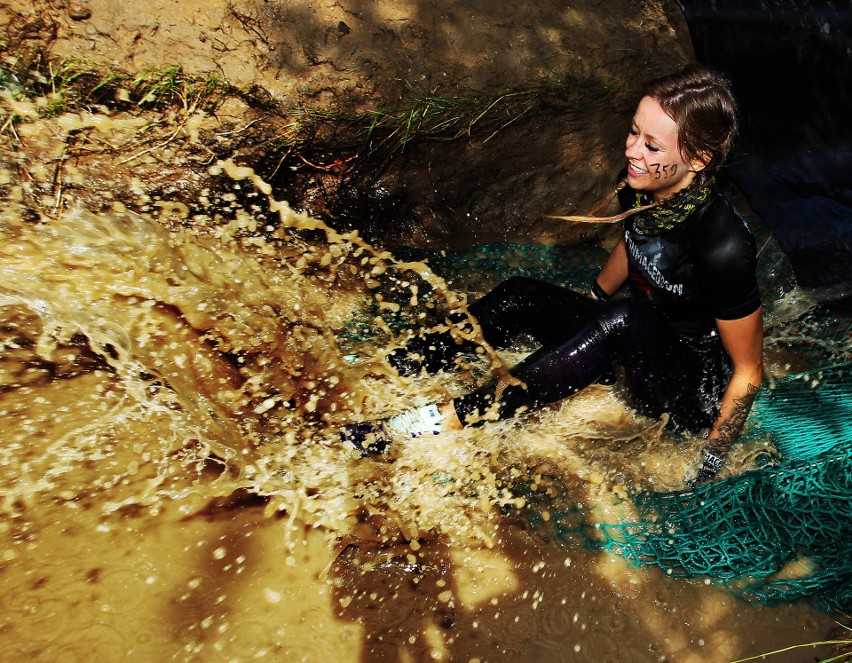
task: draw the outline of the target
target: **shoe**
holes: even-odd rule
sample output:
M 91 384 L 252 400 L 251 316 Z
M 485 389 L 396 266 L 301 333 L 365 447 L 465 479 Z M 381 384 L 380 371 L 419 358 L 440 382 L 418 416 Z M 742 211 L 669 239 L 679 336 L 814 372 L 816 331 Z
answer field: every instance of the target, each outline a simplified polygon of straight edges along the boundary
M 389 418 L 370 422 L 361 422 L 344 426 L 341 435 L 342 440 L 351 444 L 362 453 L 362 456 L 384 454 L 391 442 L 399 442 L 429 434 L 436 435 L 441 433 L 443 418 L 437 405 L 431 404 L 409 410 Z

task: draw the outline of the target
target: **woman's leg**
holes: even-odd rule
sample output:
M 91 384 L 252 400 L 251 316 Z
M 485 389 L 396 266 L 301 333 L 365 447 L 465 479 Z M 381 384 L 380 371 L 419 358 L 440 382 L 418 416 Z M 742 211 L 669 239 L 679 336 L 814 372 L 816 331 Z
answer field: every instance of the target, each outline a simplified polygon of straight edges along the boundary
M 529 356 L 511 372 L 527 386 L 507 386 L 495 404 L 495 385 L 489 385 L 453 401 L 458 418 L 464 423 L 472 423 L 492 408 L 498 418 L 510 417 L 523 409 L 531 409 L 566 398 L 594 382 L 615 363 L 625 368 L 627 399 L 643 413 L 657 417 L 666 412 L 670 412 L 672 424 L 677 428 L 699 428 L 710 424 L 727 380 L 726 356 L 717 338 L 699 346 L 688 343 L 650 308 L 629 300 L 618 300 L 601 306 L 593 317 L 562 345 L 543 348 Z
M 562 342 L 574 334 L 599 307 L 599 302 L 567 288 L 527 277 L 513 277 L 502 283 L 468 308 L 481 326 L 485 340 L 494 347 L 505 347 L 519 334 L 528 334 L 544 345 L 551 345 Z
M 384 420 L 352 425 L 345 428 L 342 436 L 366 454 L 381 453 L 395 440 L 417 437 L 493 418 L 503 418 L 568 397 L 595 381 L 616 363 L 625 368 L 625 383 L 627 400 L 642 413 L 655 418 L 669 412 L 671 428 L 694 430 L 710 426 L 715 418 L 720 400 L 730 376 L 730 362 L 717 336 L 698 341 L 687 340 L 678 334 L 650 308 L 628 299 L 605 303 L 573 336 L 560 345 L 543 347 L 522 361 L 512 372 L 525 386 L 508 385 L 496 399 L 496 385 L 492 384 L 445 404 L 424 406 Z
M 514 277 L 502 283 L 468 308 L 482 329 L 484 339 L 491 345 L 499 348 L 506 347 L 518 334 L 529 334 L 542 344 L 551 345 L 562 342 L 577 332 L 585 321 L 598 309 L 600 303 L 567 288 L 524 277 Z M 387 359 L 400 373 L 410 375 L 425 367 L 426 372 L 434 373 L 450 365 L 458 354 L 475 350 L 475 344 L 467 342 L 460 343 L 447 331 L 420 335 L 408 341 L 405 347 L 391 353 Z

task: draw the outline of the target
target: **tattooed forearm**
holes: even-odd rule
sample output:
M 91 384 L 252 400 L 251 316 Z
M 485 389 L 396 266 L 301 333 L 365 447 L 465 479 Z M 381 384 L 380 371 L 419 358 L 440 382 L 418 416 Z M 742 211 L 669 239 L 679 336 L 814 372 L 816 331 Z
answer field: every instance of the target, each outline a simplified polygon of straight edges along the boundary
M 707 452 L 719 458 L 724 458 L 737 439 L 749 413 L 758 391 L 758 386 L 748 384 L 747 393 L 742 397 L 734 400 L 734 407 L 730 414 L 716 428 L 716 436 L 708 440 Z
M 734 406 L 730 414 L 719 422 L 708 440 L 707 445 L 702 453 L 703 460 L 702 465 L 697 475 L 688 481 L 688 485 L 693 486 L 699 485 L 714 478 L 719 472 L 724 464 L 726 456 L 736 440 L 747 418 L 759 388 L 749 383 L 746 394 L 742 397 L 734 400 Z

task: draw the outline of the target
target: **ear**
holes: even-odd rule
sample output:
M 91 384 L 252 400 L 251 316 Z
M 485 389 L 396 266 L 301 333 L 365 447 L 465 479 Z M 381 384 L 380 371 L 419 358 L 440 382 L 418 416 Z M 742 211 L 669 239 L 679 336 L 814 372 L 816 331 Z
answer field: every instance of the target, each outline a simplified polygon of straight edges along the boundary
M 711 155 L 706 152 L 701 152 L 698 158 L 694 158 L 689 162 L 690 170 L 697 173 L 705 169 L 712 159 Z

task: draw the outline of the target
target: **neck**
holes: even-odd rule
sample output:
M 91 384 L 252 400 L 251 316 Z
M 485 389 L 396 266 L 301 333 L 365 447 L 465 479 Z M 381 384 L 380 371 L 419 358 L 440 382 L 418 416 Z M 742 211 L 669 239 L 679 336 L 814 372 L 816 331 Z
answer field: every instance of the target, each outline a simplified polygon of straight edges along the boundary
M 677 189 L 663 192 L 653 192 L 652 195 L 655 202 L 661 203 L 691 186 L 694 180 L 694 173 L 689 173 L 689 176 L 685 178 Z

